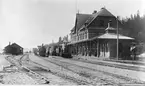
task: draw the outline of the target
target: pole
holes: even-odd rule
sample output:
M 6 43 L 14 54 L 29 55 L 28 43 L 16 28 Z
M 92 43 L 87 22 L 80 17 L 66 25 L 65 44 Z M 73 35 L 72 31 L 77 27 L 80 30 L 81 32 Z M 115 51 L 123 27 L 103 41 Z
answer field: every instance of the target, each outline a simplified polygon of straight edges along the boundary
M 117 17 L 117 60 L 119 60 L 119 39 L 118 26 L 118 15 Z

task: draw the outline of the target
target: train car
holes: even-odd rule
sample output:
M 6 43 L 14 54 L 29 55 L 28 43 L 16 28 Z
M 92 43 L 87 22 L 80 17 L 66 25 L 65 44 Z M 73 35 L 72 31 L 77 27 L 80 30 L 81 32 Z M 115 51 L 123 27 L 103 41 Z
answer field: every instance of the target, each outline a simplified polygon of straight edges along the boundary
M 68 52 L 68 45 L 66 44 L 63 44 L 59 45 L 59 46 L 56 51 L 57 51 L 56 54 L 62 57 L 67 58 L 72 58 L 71 53 Z
M 68 52 L 68 48 L 67 44 L 54 44 L 56 45 L 52 45 L 48 47 L 43 46 L 39 46 L 39 47 L 38 51 L 39 49 L 38 53 L 39 51 L 39 56 L 45 57 L 49 57 L 49 55 L 54 56 L 60 56 L 66 58 L 72 58 L 71 53 Z
M 40 46 L 42 47 L 39 47 L 39 51 L 38 51 L 40 56 L 45 57 L 46 55 L 46 48 L 44 46 Z
M 56 49 L 55 51 L 56 47 L 57 46 L 51 46 L 50 51 L 50 55 L 55 56 L 56 56 Z

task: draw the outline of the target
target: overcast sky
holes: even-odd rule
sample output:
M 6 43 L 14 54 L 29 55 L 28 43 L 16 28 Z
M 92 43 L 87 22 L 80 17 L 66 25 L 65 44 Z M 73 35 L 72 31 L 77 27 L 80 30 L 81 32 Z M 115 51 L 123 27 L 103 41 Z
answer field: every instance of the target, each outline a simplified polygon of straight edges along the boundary
M 27 48 L 38 47 L 36 46 L 45 43 L 43 44 L 48 44 L 52 42 L 53 39 L 55 43 L 57 41 L 59 36 L 64 36 L 70 33 L 70 31 L 74 25 L 75 19 L 76 8 L 78 9 L 80 13 L 90 13 L 90 14 L 95 10 L 99 11 L 101 7 L 106 7 L 110 12 L 116 16 L 127 17 L 131 15 L 131 14 L 135 14 L 139 9 L 141 16 L 145 11 L 145 6 L 144 0 L 0 0 L 0 48 L 4 48 L 4 46 L 8 45 L 9 41 L 11 42 L 15 42 L 21 45 L 22 47 Z M 77 6 L 76 4 L 77 1 Z

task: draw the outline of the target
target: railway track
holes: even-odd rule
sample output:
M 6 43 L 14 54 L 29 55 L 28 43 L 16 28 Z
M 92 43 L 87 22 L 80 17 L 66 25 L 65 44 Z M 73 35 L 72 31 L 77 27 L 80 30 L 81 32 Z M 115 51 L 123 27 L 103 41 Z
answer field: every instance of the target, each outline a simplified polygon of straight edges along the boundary
M 51 74 L 59 77 L 68 81 L 70 81 L 79 85 L 82 85 L 93 84 L 88 82 L 87 81 L 78 79 L 74 77 L 68 76 L 62 73 L 52 70 L 49 68 L 38 63 L 34 62 L 31 63 L 33 63 L 39 66 L 41 67 L 39 68 L 43 69 L 41 71 L 36 71 L 34 72 L 39 72 L 41 74 L 42 71 L 43 70 L 44 70 L 48 72 L 48 73 L 52 73 Z M 44 76 L 45 76 L 45 75 L 44 74 Z
M 93 64 L 98 65 L 106 66 L 118 68 L 131 70 L 138 71 L 140 71 L 145 72 L 145 68 L 138 67 L 134 66 L 130 66 L 118 64 L 113 64 L 109 63 L 101 62 L 90 61 L 82 59 L 79 59 L 79 61 Z M 72 59 L 70 60 L 78 61 L 78 59 Z
M 58 62 L 58 60 L 57 61 L 55 60 L 56 62 L 53 61 L 48 61 L 59 66 L 63 67 L 63 68 L 73 72 L 83 77 L 89 78 L 90 80 L 92 82 L 89 84 L 94 83 L 95 86 L 97 83 L 99 83 L 99 82 L 105 82 L 103 85 L 115 85 L 115 86 L 118 86 L 119 84 L 110 80 L 101 79 L 101 77 L 96 77 L 99 78 L 99 81 L 96 81 L 91 78 L 93 75 L 90 74 L 90 73 L 86 73 L 86 72 L 78 72 L 79 71 L 73 70 L 69 68 L 70 65 L 72 66 L 73 64 L 69 64 L 69 63 L 62 62 L 62 63 Z M 85 68 L 77 65 L 74 65 L 81 68 Z M 69 64 L 69 65 L 68 64 Z M 91 77 L 90 76 L 91 76 Z
M 34 64 L 38 66 L 44 70 L 50 71 L 48 72 L 56 76 L 58 76 L 68 81 L 70 81 L 79 85 L 85 85 L 92 84 L 92 82 L 89 82 L 85 80 L 79 79 L 78 79 L 75 77 L 70 76 L 56 71 L 51 69 L 50 68 L 40 64 L 32 61 L 29 59 L 29 61 Z M 29 58 L 29 55 L 27 55 L 28 57 Z M 58 66 L 58 65 L 57 64 L 57 66 Z M 83 78 L 83 77 L 82 76 L 82 78 Z
M 51 61 L 50 63 L 54 64 L 63 68 L 63 70 L 67 70 L 72 72 L 82 77 L 80 78 L 79 79 L 74 76 L 75 77 L 64 75 L 66 74 L 59 73 L 55 71 L 51 70 L 50 72 L 53 74 L 63 78 L 67 80 L 73 81 L 73 82 L 78 84 L 79 85 L 96 85 L 100 84 L 105 85 L 109 85 L 118 86 L 118 83 L 113 82 L 110 80 L 101 79 L 100 77 L 100 79 L 96 81 L 90 78 L 84 74 L 82 74 L 78 72 L 72 70 L 67 67 L 69 65 L 65 65 L 65 66 L 58 63 L 58 64 Z M 47 70 L 47 67 L 35 62 L 31 62 L 38 65 L 42 67 Z
M 61 73 L 50 69 L 50 68 L 40 64 L 32 61 L 29 59 L 29 55 L 27 54 L 28 55 L 23 55 L 20 59 L 18 63 L 14 63 L 16 59 L 8 56 L 8 57 L 5 58 L 10 61 L 13 64 L 17 65 L 20 70 L 24 72 L 31 77 L 38 79 L 36 80 L 42 83 L 43 84 L 49 84 L 50 81 L 49 76 L 45 76 L 47 75 L 47 73 L 53 74 L 51 75 L 57 76 L 68 81 L 70 81 L 79 85 L 98 85 L 97 83 L 101 82 L 102 85 L 110 85 L 117 86 L 125 83 L 121 83 L 115 82 L 111 80 L 103 79 L 102 77 L 94 76 L 93 74 L 89 73 L 88 72 L 88 76 L 86 72 L 82 73 L 79 72 L 68 67 L 73 66 L 80 68 L 86 69 L 97 72 L 102 72 L 104 74 L 115 77 L 116 78 L 122 79 L 128 81 L 130 81 L 130 78 L 119 76 L 115 74 L 113 74 L 106 72 L 98 70 L 85 67 L 77 65 L 72 63 L 60 61 L 59 58 L 57 58 L 49 60 L 45 58 L 42 58 L 46 61 L 50 61 L 49 62 L 56 65 L 57 66 L 63 67 L 62 68 L 63 70 L 67 70 L 72 72 L 82 77 L 84 77 L 79 79 L 65 74 L 63 74 Z M 39 70 L 34 70 L 29 67 L 23 67 L 24 62 L 28 62 L 34 64 L 38 67 Z M 96 77 L 100 80 L 93 80 L 95 79 L 91 77 Z M 139 83 L 140 82 L 132 81 L 135 83 Z M 19 63 L 20 61 L 21 63 L 21 64 Z M 43 72 L 45 73 L 42 73 Z M 85 80 L 86 79 L 88 80 Z
M 61 77 L 61 78 L 66 80 L 69 81 L 70 81 L 79 85 L 85 85 L 92 84 L 92 82 L 89 82 L 83 79 L 82 81 L 82 79 L 78 79 L 78 78 L 67 75 L 63 73 L 61 73 L 52 69 L 49 68 L 38 63 L 32 61 L 32 63 L 37 64 L 35 65 L 42 66 L 40 67 L 44 69 L 45 70 L 49 70 L 47 69 L 51 70 L 48 72 L 50 73 L 57 76 Z M 59 65 L 54 64 L 57 66 Z M 61 67 L 61 66 L 60 65 L 60 67 Z M 58 70 L 59 70 L 59 69 L 58 68 Z M 64 69 L 63 68 L 63 70 L 64 70 Z M 83 77 L 82 76 L 82 78 L 83 78 Z
M 133 83 L 139 83 L 137 84 L 141 83 L 139 82 L 134 79 L 133 79 L 126 77 L 115 74 L 110 73 L 103 71 L 98 70 L 86 67 L 77 65 L 72 63 L 60 61 L 59 59 L 55 59 L 51 60 L 53 59 L 49 60 L 44 58 L 46 60 L 50 62 L 59 66 L 65 67 L 64 68 L 74 72 L 76 73 L 80 73 L 78 72 L 77 72 L 74 70 L 69 68 L 69 66 L 73 66 L 72 65 L 77 67 L 80 68 L 87 69 L 92 71 L 101 72 L 104 74 L 115 77 L 116 78 L 126 81 L 130 82 L 131 81 Z M 100 78 L 101 80 L 107 82 L 105 83 L 116 85 L 120 85 L 120 83 L 114 82 L 111 80 L 102 79 L 102 78 L 100 77 L 95 76 L 98 78 Z M 83 74 L 82 76 L 84 76 Z M 92 76 L 94 76 L 93 74 Z M 142 83 L 144 83 L 143 81 Z M 90 75 L 91 75 L 91 74 L 90 73 Z
M 12 65 L 14 65 L 21 71 L 25 73 L 29 76 L 33 78 L 39 82 L 40 83 L 45 84 L 49 84 L 49 79 L 43 75 L 42 75 L 39 73 L 33 71 L 26 67 L 22 66 L 23 65 L 19 63 L 17 59 L 14 58 L 14 56 L 8 56 L 4 58 L 9 61 Z M 23 57 L 26 55 L 21 56 Z
M 20 61 L 18 62 L 17 63 L 16 60 L 14 57 L 15 56 L 10 57 L 12 56 L 9 56 L 5 58 L 12 64 L 17 66 L 19 70 L 23 71 L 24 72 L 28 75 L 33 78 L 38 79 L 37 81 L 38 81 L 43 84 L 48 84 L 50 80 L 49 78 L 48 80 L 49 76 L 46 76 L 46 73 L 51 73 L 51 74 L 59 77 L 68 81 L 70 81 L 74 83 L 79 85 L 83 85 L 92 84 L 92 83 L 82 80 L 69 76 L 67 76 L 61 73 L 59 73 L 55 71 L 50 70 L 49 68 L 38 63 L 34 62 L 29 59 L 29 55 L 23 55 L 20 59 L 22 60 L 18 60 L 17 61 Z M 34 70 L 28 67 L 24 67 L 22 66 L 24 62 L 25 61 L 29 61 L 29 62 L 38 66 L 39 70 L 36 70 L 32 71 Z M 18 63 L 20 62 L 21 62 L 22 63 Z

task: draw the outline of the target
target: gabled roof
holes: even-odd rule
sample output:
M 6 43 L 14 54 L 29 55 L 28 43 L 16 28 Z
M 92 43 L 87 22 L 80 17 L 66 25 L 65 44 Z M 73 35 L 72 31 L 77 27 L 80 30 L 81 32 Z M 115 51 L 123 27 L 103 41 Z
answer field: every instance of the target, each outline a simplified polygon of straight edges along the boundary
M 92 18 L 91 18 L 86 21 L 88 24 L 88 25 L 99 16 L 103 16 L 116 17 L 105 8 L 101 8 L 101 10 L 99 12 L 92 14 Z
M 86 20 L 93 15 L 89 14 L 76 14 L 77 24 L 76 29 L 79 30 L 84 23 L 85 25 Z M 75 30 L 75 26 L 74 26 L 72 30 Z
M 15 43 L 12 43 L 10 46 L 10 44 L 5 47 L 5 49 L 11 46 L 16 46 L 20 48 L 24 48 L 19 45 Z
M 110 16 L 114 17 L 115 16 L 111 13 L 105 8 L 101 8 L 101 9 L 97 14 L 97 16 Z
M 11 46 L 9 45 L 7 45 L 4 49 L 8 48 L 9 47 Z
M 76 27 L 78 31 L 86 22 L 88 26 L 90 23 L 91 25 L 92 20 L 93 22 L 94 20 L 95 19 L 99 16 L 107 16 L 116 17 L 114 15 L 109 12 L 106 8 L 101 8 L 101 10 L 99 12 L 91 14 L 76 14 L 77 23 L 77 27 Z M 75 29 L 75 25 L 72 30 L 70 31 L 74 31 Z
M 15 43 L 14 43 L 10 45 L 13 46 L 18 46 L 20 48 L 24 48 L 19 45 Z

